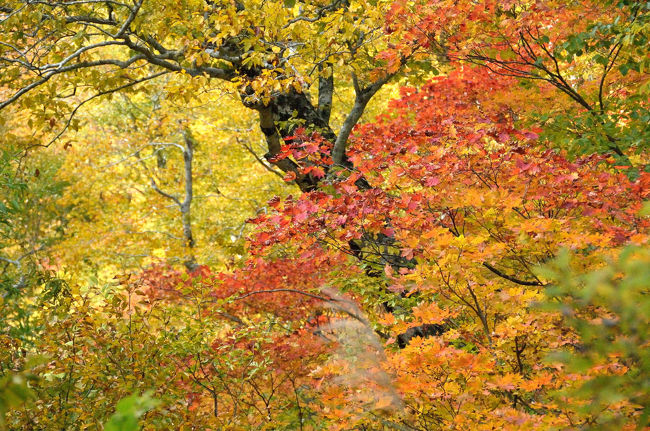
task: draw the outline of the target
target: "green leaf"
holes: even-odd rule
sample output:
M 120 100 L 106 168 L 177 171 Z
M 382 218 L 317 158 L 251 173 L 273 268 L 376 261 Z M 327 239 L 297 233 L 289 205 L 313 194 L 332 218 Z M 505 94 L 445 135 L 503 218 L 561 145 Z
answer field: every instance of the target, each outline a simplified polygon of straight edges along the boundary
M 105 425 L 104 431 L 138 431 L 139 427 L 138 423 L 140 418 L 148 411 L 159 405 L 159 401 L 151 397 L 151 393 L 147 392 L 141 396 L 134 394 L 119 401 L 116 407 L 116 411 Z

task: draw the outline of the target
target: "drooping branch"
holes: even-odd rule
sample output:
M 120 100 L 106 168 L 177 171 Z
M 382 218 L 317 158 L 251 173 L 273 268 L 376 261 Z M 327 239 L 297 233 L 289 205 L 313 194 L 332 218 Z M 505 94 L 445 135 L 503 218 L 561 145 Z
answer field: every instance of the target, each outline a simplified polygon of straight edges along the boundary
M 276 293 L 293 293 L 309 297 L 315 299 L 328 302 L 329 301 L 337 301 L 337 299 L 332 297 L 328 297 L 307 292 L 295 289 L 285 288 L 279 288 L 277 289 L 272 289 L 260 290 L 249 292 L 233 298 L 234 301 L 238 301 L 246 298 L 250 296 L 261 294 Z
M 371 326 L 368 321 L 361 313 L 354 302 L 346 298 L 340 296 L 336 294 L 328 288 L 323 289 L 324 293 L 328 294 L 328 296 L 320 295 L 296 289 L 288 288 L 279 288 L 275 289 L 270 289 L 258 290 L 246 293 L 231 299 L 233 301 L 238 301 L 254 295 L 276 293 L 291 293 L 300 295 L 325 302 L 337 311 L 347 315 L 367 326 Z M 347 304 L 349 308 L 342 306 Z
M 125 69 L 127 68 L 139 60 L 145 59 L 143 55 L 137 54 L 126 60 L 107 59 L 91 61 L 86 61 L 74 63 L 68 66 L 61 66 L 51 70 L 42 75 L 42 77 L 25 86 L 4 101 L 0 102 L 0 110 L 17 101 L 23 96 L 29 92 L 43 85 L 56 75 L 102 66 L 116 66 L 121 69 Z
M 254 150 L 251 146 L 241 142 L 237 138 L 237 141 L 241 144 L 243 148 L 253 156 L 257 162 L 261 165 L 268 171 L 281 178 L 284 178 L 284 175 L 279 171 L 275 169 L 265 160 L 260 157 Z
M 605 104 L 603 98 L 604 84 L 607 76 L 613 67 L 620 52 L 621 44 L 616 44 L 609 51 L 603 73 L 600 78 L 597 103 L 600 109 L 595 109 L 585 96 L 575 89 L 568 81 L 560 66 L 560 61 L 557 56 L 539 35 L 535 36 L 530 28 L 526 28 L 519 33 L 519 39 L 517 48 L 513 44 L 508 45 L 518 58 L 510 60 L 494 57 L 476 50 L 462 59 L 487 68 L 494 73 L 512 77 L 545 81 L 565 94 L 583 108 L 590 114 L 595 117 L 597 123 L 603 125 L 605 121 L 599 116 L 604 114 Z M 604 134 L 609 143 L 609 150 L 620 157 L 625 157 L 614 136 L 604 132 Z
M 54 77 L 107 66 L 114 66 L 121 69 L 131 69 L 143 61 L 166 70 L 176 72 L 184 72 L 191 76 L 207 76 L 219 79 L 228 80 L 235 76 L 234 70 L 204 65 L 184 64 L 185 49 L 167 49 L 153 37 L 141 34 L 131 28 L 141 9 L 144 0 L 139 0 L 132 6 L 120 3 L 107 1 L 47 2 L 31 1 L 17 9 L 5 8 L 1 11 L 7 14 L 2 20 L 30 13 L 30 7 L 39 4 L 52 8 L 71 5 L 91 3 L 111 4 L 128 9 L 128 15 L 123 22 L 117 22 L 111 14 L 108 18 L 91 15 L 74 15 L 59 17 L 52 13 L 43 15 L 39 28 L 49 22 L 63 22 L 68 24 L 69 34 L 59 30 L 51 30 L 49 36 L 56 39 L 53 44 L 45 44 L 45 39 L 36 39 L 28 44 L 24 50 L 6 41 L 1 41 L 1 46 L 9 48 L 8 54 L 0 53 L 0 68 L 14 65 L 20 68 L 24 78 L 34 73 L 36 77 L 0 103 L 0 110 L 15 102 L 28 93 L 44 85 Z M 66 54 L 63 59 L 54 63 L 38 64 L 39 59 L 43 58 L 62 40 L 72 38 L 78 31 L 78 27 L 91 27 L 99 31 L 107 39 L 83 45 Z M 129 49 L 124 58 L 116 54 L 115 47 L 124 47 Z M 30 51 L 35 52 L 29 60 L 25 53 Z
M 111 89 L 100 91 L 85 99 L 76 106 L 70 114 L 62 130 L 50 140 L 48 144 L 45 144 L 45 148 L 56 141 L 66 132 L 80 108 L 87 103 L 102 96 L 115 93 L 120 91 L 137 85 L 144 82 L 152 80 L 170 72 L 167 71 L 161 71 L 151 75 L 135 80 Z

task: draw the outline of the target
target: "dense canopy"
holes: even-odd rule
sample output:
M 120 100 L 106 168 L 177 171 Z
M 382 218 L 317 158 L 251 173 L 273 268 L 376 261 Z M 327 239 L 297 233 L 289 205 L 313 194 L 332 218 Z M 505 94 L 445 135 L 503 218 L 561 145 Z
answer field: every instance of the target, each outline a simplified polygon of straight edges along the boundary
M 635 430 L 650 427 L 650 77 L 650 3 L 641 1 L 473 0 L 0 0 L 0 430 Z

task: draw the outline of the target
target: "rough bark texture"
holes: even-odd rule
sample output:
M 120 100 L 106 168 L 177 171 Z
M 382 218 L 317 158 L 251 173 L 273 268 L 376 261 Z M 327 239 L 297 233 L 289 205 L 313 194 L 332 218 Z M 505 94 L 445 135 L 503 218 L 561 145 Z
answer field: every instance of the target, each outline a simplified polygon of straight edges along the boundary
M 194 253 L 195 242 L 192 231 L 191 218 L 191 207 L 193 196 L 193 176 L 192 167 L 194 152 L 194 141 L 189 132 L 185 130 L 184 134 L 185 148 L 183 152 L 185 180 L 185 194 L 184 199 L 179 208 L 182 216 L 183 233 L 185 241 L 185 246 L 188 251 L 188 256 L 186 256 L 184 264 L 188 270 L 193 270 L 198 267 Z
M 314 189 L 320 180 L 310 175 L 304 175 L 300 173 L 299 166 L 293 161 L 287 158 L 281 159 L 277 158 L 281 151 L 283 144 L 292 142 L 291 137 L 299 125 L 311 131 L 317 132 L 325 138 L 333 142 L 335 141 L 336 135 L 328 124 L 328 119 L 323 117 L 323 112 L 312 104 L 307 94 L 292 89 L 290 92 L 276 95 L 267 105 L 252 103 L 247 103 L 243 95 L 244 103 L 250 108 L 258 111 L 261 130 L 266 137 L 268 152 L 264 157 L 270 162 L 285 172 L 294 172 L 296 176 L 296 183 L 302 191 L 309 191 Z
M 420 337 L 424 338 L 432 336 L 438 336 L 445 332 L 446 330 L 445 326 L 436 324 L 425 324 L 415 327 L 409 328 L 406 332 L 401 334 L 397 336 L 397 343 L 400 348 L 405 348 L 409 343 L 411 339 L 416 337 Z

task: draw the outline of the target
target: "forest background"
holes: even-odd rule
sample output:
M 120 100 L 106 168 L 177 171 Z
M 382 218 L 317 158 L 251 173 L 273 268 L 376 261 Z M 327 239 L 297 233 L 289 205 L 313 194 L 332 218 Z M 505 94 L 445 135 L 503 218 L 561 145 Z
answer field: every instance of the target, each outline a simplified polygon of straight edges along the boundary
M 344 430 L 645 429 L 650 422 L 649 333 L 650 314 L 649 187 L 650 1 L 264 0 L 1 0 L 0 13 L 0 429 L 21 430 L 247 430 Z

